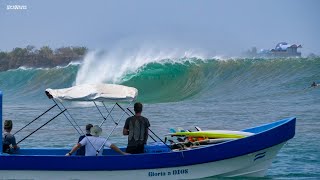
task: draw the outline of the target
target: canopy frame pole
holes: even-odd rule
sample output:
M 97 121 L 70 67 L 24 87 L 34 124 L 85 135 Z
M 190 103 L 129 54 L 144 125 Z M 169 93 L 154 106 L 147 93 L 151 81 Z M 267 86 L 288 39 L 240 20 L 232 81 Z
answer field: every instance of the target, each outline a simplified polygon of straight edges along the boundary
M 48 112 L 56 106 L 58 105 L 56 104 L 54 105 L 48 109 L 40 115 L 26 125 L 14 133 L 13 135 L 17 134 L 19 132 L 25 128 L 38 119 Z
M 105 118 L 108 118 L 109 114 L 115 124 L 117 124 L 117 123 L 112 116 L 111 113 L 113 110 L 115 106 L 115 103 L 113 106 L 110 111 L 109 111 L 103 101 L 102 102 L 102 103 L 104 107 L 108 113 L 108 116 Z M 100 125 L 102 126 L 102 125 L 104 122 Z
M 61 114 L 65 111 L 67 110 L 65 109 L 59 113 L 44 124 L 32 132 L 17 143 L 18 144 L 33 134 L 40 129 L 46 125 Z
M 56 102 L 54 97 L 47 91 L 45 91 L 45 93 L 50 100 L 51 98 L 56 105 L 57 105 L 60 110 L 60 111 L 64 111 L 62 109 L 57 102 Z M 63 113 L 66 118 L 78 133 L 80 136 L 81 134 L 78 129 L 74 126 L 70 119 L 69 119 L 65 113 Z M 67 112 L 72 120 L 73 120 L 78 127 L 82 133 L 83 135 L 84 133 L 82 130 L 71 115 L 68 111 Z M 63 108 L 67 110 L 67 109 L 63 104 L 61 101 L 59 101 Z
M 95 101 L 93 101 L 93 102 L 100 114 L 104 120 L 102 122 L 99 126 L 100 128 L 107 119 L 109 115 L 110 115 L 114 123 L 117 125 L 117 124 L 112 117 L 108 110 L 107 109 L 108 115 L 106 117 L 103 115 L 100 109 L 97 105 Z
M 153 137 L 149 134 L 148 134 L 150 138 L 154 140 L 154 142 L 158 142 L 153 138 L 155 137 Z
M 158 136 L 148 127 L 148 130 L 154 135 L 164 144 L 170 149 L 172 149 Z M 130 113 L 131 111 L 131 115 L 132 113 L 134 116 L 134 114 L 129 108 L 128 106 L 127 109 Z
M 65 113 L 63 113 L 64 115 L 70 123 L 78 133 L 80 136 L 81 134 L 78 129 L 76 129 L 79 128 L 83 135 L 84 133 L 80 127 L 76 122 L 75 120 L 71 115 L 67 109 L 63 104 L 61 101 L 60 103 L 64 109 L 65 109 L 67 113 L 77 126 L 78 127 L 76 128 L 74 124 L 72 122 L 67 116 Z M 55 104 L 57 104 L 59 109 L 61 110 L 59 111 L 63 111 L 62 109 L 54 99 L 52 97 L 52 101 L 53 100 Z
M 67 109 L 63 104 L 62 102 L 59 103 L 63 106 L 64 110 L 62 111 L 66 111 L 71 118 L 74 122 L 74 124 L 70 121 L 68 117 L 63 113 L 68 120 L 78 133 L 81 135 L 81 133 L 85 136 L 86 137 L 87 137 L 86 133 L 83 132 L 83 131 L 76 121 L 67 110 Z M 88 141 L 96 151 L 97 151 L 90 140 L 88 138 Z M 81 132 L 82 133 L 79 132 L 77 128 L 81 129 L 80 130 Z M 55 100 L 53 98 L 53 101 L 57 104 Z M 59 106 L 58 104 L 59 109 L 61 110 Z M 76 129 L 75 124 L 77 127 Z
M 126 112 L 124 111 L 121 116 L 117 122 L 117 123 L 113 128 L 102 145 L 99 149 L 99 151 L 98 149 L 96 155 L 97 157 L 99 153 L 104 146 L 107 141 L 111 135 L 114 131 L 115 129 L 123 118 L 123 116 L 124 116 Z M 131 101 L 128 106 L 127 108 L 131 105 L 133 101 Z M 117 102 L 116 104 L 118 104 Z

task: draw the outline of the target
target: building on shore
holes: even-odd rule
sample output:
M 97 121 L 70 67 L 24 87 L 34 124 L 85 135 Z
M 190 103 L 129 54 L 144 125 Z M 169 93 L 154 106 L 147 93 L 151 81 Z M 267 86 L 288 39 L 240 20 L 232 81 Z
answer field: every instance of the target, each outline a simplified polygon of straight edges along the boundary
M 275 48 L 270 50 L 271 53 L 270 54 L 274 57 L 301 57 L 301 52 L 298 52 L 298 48 L 302 48 L 302 46 L 300 45 L 292 44 L 292 45 L 285 42 L 280 42 L 282 43 L 278 43 Z
M 281 57 L 301 57 L 301 52 L 298 52 L 298 48 L 302 48 L 302 46 L 300 45 L 293 44 L 289 44 L 285 42 L 279 42 L 274 49 L 262 49 L 259 51 L 258 52 L 256 47 L 251 48 L 253 49 L 246 52 L 246 56 L 249 57 L 262 57 L 266 58 Z

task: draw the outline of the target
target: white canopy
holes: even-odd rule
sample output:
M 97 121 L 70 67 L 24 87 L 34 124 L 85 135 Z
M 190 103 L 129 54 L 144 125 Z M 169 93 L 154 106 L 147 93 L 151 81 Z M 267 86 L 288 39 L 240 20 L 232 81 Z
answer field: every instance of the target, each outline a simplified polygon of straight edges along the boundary
M 53 98 L 61 100 L 76 101 L 128 101 L 130 102 L 134 100 L 138 94 L 138 90 L 136 88 L 113 84 L 84 84 L 82 85 L 74 86 L 69 88 L 59 89 L 46 89 L 46 92 L 49 98 Z M 49 96 L 51 95 L 52 97 Z

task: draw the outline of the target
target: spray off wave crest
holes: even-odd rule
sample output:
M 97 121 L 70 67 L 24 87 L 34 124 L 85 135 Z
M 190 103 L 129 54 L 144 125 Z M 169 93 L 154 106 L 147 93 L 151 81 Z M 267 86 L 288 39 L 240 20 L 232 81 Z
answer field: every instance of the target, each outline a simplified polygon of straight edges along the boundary
M 138 72 L 142 68 L 146 65 L 152 63 L 162 63 L 170 61 L 174 63 L 182 63 L 182 59 L 194 58 L 198 58 L 205 59 L 205 57 L 195 53 L 191 51 L 158 51 L 153 49 L 151 50 L 142 50 L 142 49 L 131 52 L 126 52 L 121 49 L 117 49 L 112 51 L 107 52 L 103 51 L 97 51 L 89 52 L 85 58 L 78 72 L 75 82 L 76 85 L 90 83 L 122 83 L 124 77 L 128 74 L 133 74 Z
M 76 85 L 90 83 L 109 83 L 120 84 L 135 87 L 139 90 L 139 100 L 143 101 L 152 102 L 178 101 L 185 98 L 193 95 L 199 91 L 199 87 L 197 83 L 192 83 L 197 80 L 193 79 L 199 75 L 195 74 L 190 74 L 189 67 L 185 64 L 194 64 L 199 59 L 205 59 L 205 57 L 191 51 L 163 51 L 153 49 L 147 50 L 144 48 L 128 53 L 121 49 L 108 52 L 102 51 L 98 51 L 90 52 L 85 58 L 78 72 L 75 83 Z

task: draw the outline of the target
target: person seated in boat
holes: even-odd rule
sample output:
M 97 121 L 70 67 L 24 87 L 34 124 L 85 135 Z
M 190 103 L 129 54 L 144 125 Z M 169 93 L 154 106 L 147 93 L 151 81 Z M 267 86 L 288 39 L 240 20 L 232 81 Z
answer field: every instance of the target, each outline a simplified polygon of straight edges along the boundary
M 134 107 L 135 115 L 128 118 L 126 120 L 123 130 L 123 135 L 128 135 L 128 144 L 126 150 L 127 153 L 135 154 L 144 153 L 144 145 L 146 144 L 148 137 L 148 129 L 150 126 L 149 120 L 141 115 L 143 107 L 143 105 L 139 102 L 138 102 L 134 104 Z
M 78 144 L 84 137 L 88 136 L 91 136 L 90 131 L 90 129 L 94 126 L 91 124 L 87 124 L 86 127 L 86 135 L 81 135 L 78 140 Z M 82 146 L 77 150 L 76 155 L 83 156 L 85 155 L 85 146 Z
M 98 137 L 102 134 L 102 130 L 97 124 L 90 129 L 90 132 L 92 136 L 88 136 L 84 138 L 71 149 L 71 151 L 66 154 L 66 156 L 70 156 L 82 146 L 85 146 L 85 156 L 101 156 L 103 152 L 103 148 L 105 146 L 109 147 L 115 151 L 119 153 L 124 155 L 129 154 L 122 151 L 115 145 L 107 141 L 107 139 L 102 137 Z M 96 151 L 101 150 L 98 152 Z M 101 148 L 102 146 L 102 149 L 99 148 Z
M 13 125 L 12 120 L 5 120 L 4 123 L 4 133 L 2 134 L 3 152 L 11 154 L 11 153 L 15 153 L 19 150 L 19 146 L 17 145 L 15 137 L 11 132 Z

